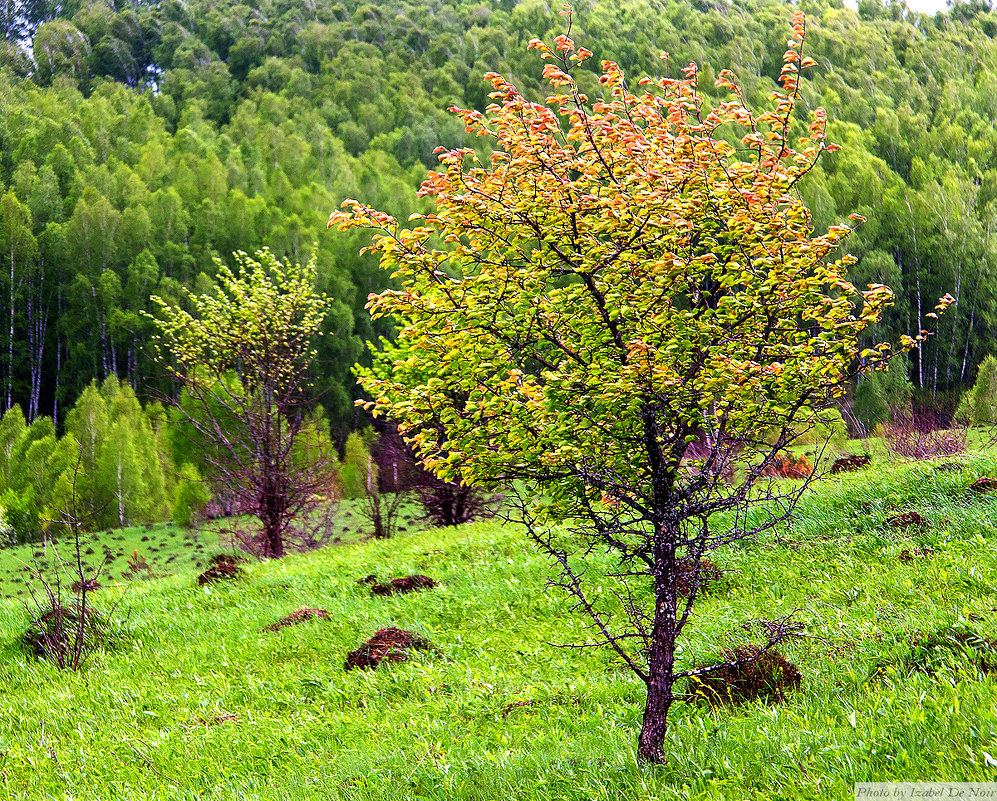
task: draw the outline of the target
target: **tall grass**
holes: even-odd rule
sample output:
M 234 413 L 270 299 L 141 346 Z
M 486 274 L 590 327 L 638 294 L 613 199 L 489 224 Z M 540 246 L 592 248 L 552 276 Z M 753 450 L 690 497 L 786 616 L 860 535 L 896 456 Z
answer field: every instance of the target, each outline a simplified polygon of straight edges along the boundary
M 795 611 L 811 636 L 785 649 L 803 673 L 803 687 L 783 704 L 712 709 L 701 704 L 678 707 L 667 740 L 668 765 L 652 768 L 637 764 L 634 751 L 643 691 L 606 650 L 556 648 L 556 644 L 586 642 L 587 632 L 565 599 L 544 589 L 549 568 L 516 528 L 496 521 L 335 547 L 270 563 L 249 563 L 244 580 L 198 588 L 191 573 L 131 585 L 123 637 L 78 675 L 67 675 L 28 655 L 16 643 L 29 618 L 16 600 L 0 602 L 0 799 L 86 798 L 91 799 L 847 799 L 856 780 L 997 780 L 997 681 L 948 668 L 938 673 L 907 672 L 903 658 L 916 635 L 960 621 L 997 638 L 997 499 L 973 494 L 967 488 L 979 474 L 997 475 L 997 458 L 969 459 L 962 471 L 942 472 L 927 464 L 881 466 L 821 482 L 804 500 L 794 523 L 753 546 L 719 552 L 717 562 L 733 571 L 725 590 L 702 599 L 680 658 L 688 663 L 750 637 L 740 624 Z M 345 655 L 379 628 L 391 625 L 416 630 L 440 649 L 375 671 L 343 671 Z M 435 591 L 374 598 L 356 580 L 372 572 L 382 578 L 424 572 L 441 582 Z M 268 634 L 262 628 L 302 605 L 327 609 L 332 616 Z M 931 526 L 900 531 L 887 523 L 896 510 L 920 510 Z M 109 604 L 121 589 L 111 586 L 94 594 L 94 602 Z M 905 563 L 899 555 L 912 548 L 930 548 L 932 553 Z M 597 558 L 588 580 L 595 582 L 613 565 Z

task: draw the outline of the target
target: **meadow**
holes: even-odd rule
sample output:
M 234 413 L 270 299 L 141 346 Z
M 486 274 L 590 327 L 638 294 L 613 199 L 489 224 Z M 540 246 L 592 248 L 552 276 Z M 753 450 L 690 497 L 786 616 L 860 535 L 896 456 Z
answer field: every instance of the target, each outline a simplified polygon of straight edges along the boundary
M 244 577 L 201 588 L 193 577 L 216 545 L 207 534 L 194 554 L 177 528 L 111 532 L 115 555 L 156 532 L 158 569 L 174 576 L 105 586 L 92 597 L 104 609 L 120 599 L 114 643 L 74 675 L 26 653 L 19 641 L 31 617 L 17 596 L 0 602 L 0 799 L 86 798 L 91 799 L 852 799 L 852 782 L 879 780 L 997 781 L 997 680 L 987 666 L 957 653 L 927 654 L 916 645 L 952 627 L 976 632 L 982 641 L 997 638 L 997 497 L 969 488 L 979 476 L 997 476 L 997 455 L 977 454 L 942 470 L 936 462 L 884 464 L 821 481 L 804 497 L 792 523 L 760 542 L 720 551 L 713 560 L 729 572 L 721 585 L 699 602 L 680 660 L 704 662 L 724 648 L 751 639 L 750 623 L 794 612 L 808 634 L 783 648 L 803 674 L 802 687 L 781 703 L 712 707 L 702 703 L 678 704 L 671 719 L 664 766 L 642 766 L 634 755 L 644 690 L 606 649 L 558 647 L 590 638 L 565 597 L 545 587 L 551 568 L 516 526 L 497 519 L 444 530 L 407 530 L 388 542 L 352 537 L 315 552 L 266 563 L 246 563 Z M 414 630 L 436 646 L 405 663 L 345 672 L 345 657 L 385 625 Z M 440 582 L 434 590 L 375 598 L 358 579 L 373 573 L 381 579 L 423 572 Z M 329 617 L 270 632 L 262 629 L 302 606 L 327 610 Z M 922 514 L 927 524 L 902 529 L 888 521 L 907 510 Z M 614 565 L 596 555 L 588 579 L 595 583 Z M 0 551 L 6 596 L 12 554 Z

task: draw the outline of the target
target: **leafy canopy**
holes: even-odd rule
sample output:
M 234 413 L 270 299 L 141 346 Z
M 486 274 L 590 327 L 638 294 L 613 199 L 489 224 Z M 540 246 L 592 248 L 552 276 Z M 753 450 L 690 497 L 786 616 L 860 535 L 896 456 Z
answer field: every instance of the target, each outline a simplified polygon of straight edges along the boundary
M 384 343 L 371 368 L 359 370 L 374 413 L 396 417 L 430 468 L 443 478 L 492 483 L 518 478 L 541 480 L 553 494 L 574 495 L 587 475 L 658 475 L 662 458 L 674 476 L 688 443 L 707 432 L 730 438 L 773 427 L 780 430 L 841 392 L 843 377 L 859 356 L 882 360 L 889 345 L 862 351 L 858 340 L 892 302 L 892 290 L 876 284 L 861 292 L 845 279 L 850 257 L 837 255 L 852 226 L 835 225 L 815 237 L 810 213 L 796 193 L 797 183 L 832 146 L 825 141 L 826 115 L 818 108 L 806 130 L 794 130 L 799 70 L 814 63 L 801 55 L 804 19 L 796 14 L 779 90 L 772 93 L 772 107 L 757 116 L 747 108 L 730 72 L 721 72 L 716 85 L 729 90 L 729 99 L 711 109 L 700 91 L 697 67 L 689 64 L 678 78 L 643 79 L 634 91 L 615 62 L 603 61 L 599 97 L 588 98 L 570 73 L 592 54 L 561 35 L 552 48 L 535 39 L 531 44 L 548 61 L 543 74 L 554 90 L 544 104 L 527 101 L 504 77 L 489 72 L 493 102 L 485 113 L 453 107 L 471 134 L 493 138 L 495 151 L 486 164 L 468 147 L 439 152 L 440 170 L 431 172 L 420 190 L 437 208 L 410 227 L 353 199 L 330 217 L 330 226 L 375 228 L 371 247 L 402 286 L 370 297 L 373 317 L 394 316 L 403 323 L 396 343 Z
M 267 403 L 272 403 L 287 392 L 299 390 L 302 366 L 315 357 L 313 338 L 319 335 L 329 299 L 315 291 L 316 275 L 314 258 L 303 266 L 279 260 L 265 248 L 251 257 L 241 251 L 234 254 L 238 267 L 237 272 L 217 260 L 217 291 L 199 295 L 186 291 L 187 296 L 195 310 L 193 314 L 159 297 L 151 298 L 163 312 L 155 321 L 159 331 L 157 346 L 166 348 L 173 360 L 172 372 L 188 386 L 195 375 L 205 375 L 204 380 L 222 382 L 234 371 L 244 392 L 265 392 Z

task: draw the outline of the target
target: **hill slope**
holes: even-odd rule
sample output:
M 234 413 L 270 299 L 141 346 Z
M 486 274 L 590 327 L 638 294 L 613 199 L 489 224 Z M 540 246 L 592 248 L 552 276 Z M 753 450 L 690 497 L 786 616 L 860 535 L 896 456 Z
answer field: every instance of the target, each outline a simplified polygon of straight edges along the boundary
M 811 635 L 786 649 L 803 674 L 803 687 L 784 703 L 712 710 L 702 705 L 679 706 L 666 744 L 669 765 L 652 769 L 635 764 L 634 747 L 643 689 L 602 649 L 558 649 L 550 643 L 582 642 L 585 630 L 563 597 L 544 591 L 549 568 L 514 526 L 491 522 L 339 547 L 249 567 L 243 579 L 202 589 L 185 575 L 133 585 L 125 599 L 129 613 L 116 648 L 95 657 L 81 674 L 61 673 L 24 652 L 17 643 L 28 614 L 11 600 L 0 607 L 0 798 L 351 799 L 851 798 L 853 780 L 997 779 L 997 681 L 946 665 L 933 674 L 904 669 L 912 638 L 960 621 L 991 638 L 997 635 L 997 564 L 994 499 L 967 490 L 974 477 L 997 472 L 997 460 L 978 457 L 960 471 L 938 471 L 928 464 L 878 469 L 829 480 L 806 499 L 795 524 L 778 539 L 719 554 L 717 561 L 733 571 L 725 585 L 701 604 L 682 658 L 688 662 L 748 636 L 740 624 L 797 610 Z M 343 672 L 345 655 L 378 629 L 393 624 L 429 637 L 440 651 L 370 671 Z M 425 572 L 441 582 L 435 590 L 388 598 L 374 597 L 356 580 L 372 572 L 382 578 Z M 326 608 L 331 617 L 265 633 L 263 627 L 302 606 Z M 924 513 L 931 526 L 901 531 L 886 522 L 898 509 Z M 906 561 L 903 551 L 930 547 L 931 553 Z M 94 597 L 108 605 L 116 588 Z M 597 562 L 591 581 L 610 565 Z

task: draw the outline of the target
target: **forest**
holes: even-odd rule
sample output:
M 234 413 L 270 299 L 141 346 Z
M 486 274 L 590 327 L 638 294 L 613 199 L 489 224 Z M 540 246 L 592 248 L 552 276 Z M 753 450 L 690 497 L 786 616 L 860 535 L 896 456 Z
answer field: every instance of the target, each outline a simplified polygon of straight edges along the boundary
M 539 0 L 508 2 L 231 3 L 218 0 L 148 3 L 4 0 L 0 11 L 0 287 L 0 413 L 17 403 L 29 422 L 44 414 L 61 430 L 68 410 L 91 380 L 124 379 L 143 397 L 163 382 L 149 356 L 151 294 L 182 301 L 181 289 L 210 287 L 218 259 L 267 245 L 277 256 L 303 261 L 316 252 L 320 289 L 331 298 L 314 375 L 337 442 L 361 423 L 351 402 L 360 395 L 349 368 L 366 357 L 365 343 L 392 332 L 390 319 L 374 327 L 362 307 L 388 280 L 370 256 L 358 257 L 359 238 L 326 234 L 324 220 L 343 197 L 358 197 L 403 219 L 422 207 L 415 194 L 438 146 L 472 145 L 449 105 L 483 109 L 488 100 L 483 74 L 492 69 L 519 81 L 527 94 L 541 92 L 528 40 L 560 32 L 558 9 Z M 997 134 L 993 128 L 997 74 L 997 14 L 984 2 L 956 2 L 947 14 L 917 15 L 898 2 L 862 1 L 857 12 L 834 0 L 804 0 L 810 53 L 819 65 L 802 81 L 800 115 L 821 104 L 831 119 L 830 136 L 843 150 L 825 157 L 800 187 L 819 232 L 857 212 L 868 219 L 848 240 L 854 284 L 883 283 L 895 289 L 898 301 L 870 338 L 888 340 L 915 330 L 934 299 L 949 292 L 957 299 L 933 337 L 908 365 L 921 404 L 950 411 L 992 348 L 996 321 Z M 659 51 L 667 51 L 676 66 L 697 60 L 707 97 L 720 66 L 730 66 L 751 102 L 763 101 L 779 72 L 786 6 L 778 0 L 589 2 L 577 3 L 572 36 L 596 54 L 610 53 L 630 74 L 660 72 Z

